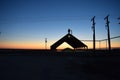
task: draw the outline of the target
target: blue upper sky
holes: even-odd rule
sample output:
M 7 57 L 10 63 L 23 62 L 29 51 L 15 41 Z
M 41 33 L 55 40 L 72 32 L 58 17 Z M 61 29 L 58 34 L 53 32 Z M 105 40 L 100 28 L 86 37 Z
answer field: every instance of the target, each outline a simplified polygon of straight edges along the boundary
M 0 42 L 26 42 L 35 42 L 39 44 L 40 44 L 44 43 L 44 39 L 47 38 L 48 38 L 49 47 L 53 42 L 54 42 L 61 38 L 63 36 L 67 33 L 67 29 L 69 28 L 73 30 L 73 35 L 75 35 L 78 39 L 83 40 L 91 40 L 92 38 L 92 32 L 91 25 L 92 27 L 92 22 L 90 21 L 93 16 L 96 16 L 95 20 L 96 24 L 96 39 L 103 39 L 107 38 L 107 33 L 105 27 L 105 23 L 104 17 L 108 15 L 109 14 L 110 27 L 111 37 L 120 35 L 120 25 L 117 23 L 120 22 L 120 21 L 117 20 L 118 17 L 120 17 L 120 0 L 0 0 L 0 31 L 1 33 L 0 38 Z

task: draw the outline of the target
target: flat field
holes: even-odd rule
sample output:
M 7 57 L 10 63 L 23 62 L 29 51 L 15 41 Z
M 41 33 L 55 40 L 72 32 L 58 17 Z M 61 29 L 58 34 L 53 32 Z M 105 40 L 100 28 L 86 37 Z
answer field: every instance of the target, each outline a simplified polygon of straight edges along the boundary
M 117 51 L 113 51 L 110 53 L 102 51 L 97 51 L 96 54 L 93 54 L 93 53 L 89 51 L 85 52 L 56 52 L 41 50 L 0 50 L 0 80 L 40 80 L 120 80 L 120 59 L 119 50 Z

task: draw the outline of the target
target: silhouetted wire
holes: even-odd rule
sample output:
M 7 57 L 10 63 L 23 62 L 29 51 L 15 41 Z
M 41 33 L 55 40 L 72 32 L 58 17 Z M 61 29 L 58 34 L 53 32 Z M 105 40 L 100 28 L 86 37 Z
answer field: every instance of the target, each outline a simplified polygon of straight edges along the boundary
M 120 36 L 116 36 L 114 37 L 109 38 L 112 39 L 120 38 Z M 82 40 L 80 41 L 92 42 L 94 40 Z M 99 40 L 95 40 L 98 41 L 105 41 L 109 39 L 101 39 Z

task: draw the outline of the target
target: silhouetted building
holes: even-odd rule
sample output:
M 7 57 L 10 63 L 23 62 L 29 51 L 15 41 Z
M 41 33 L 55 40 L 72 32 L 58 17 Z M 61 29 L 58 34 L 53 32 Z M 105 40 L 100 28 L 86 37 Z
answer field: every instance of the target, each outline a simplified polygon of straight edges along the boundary
M 88 48 L 87 45 L 86 45 L 79 40 L 75 37 L 72 35 L 70 31 L 72 30 L 68 29 L 68 34 L 67 34 L 59 40 L 52 45 L 51 46 L 51 50 L 57 50 L 55 49 L 63 43 L 66 42 L 67 43 L 75 49 L 78 48 Z

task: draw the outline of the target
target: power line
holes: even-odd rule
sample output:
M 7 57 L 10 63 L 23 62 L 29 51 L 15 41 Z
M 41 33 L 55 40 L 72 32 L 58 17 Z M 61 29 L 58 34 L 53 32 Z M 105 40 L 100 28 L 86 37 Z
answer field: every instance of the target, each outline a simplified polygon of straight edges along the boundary
M 96 40 L 97 42 L 101 41 L 105 41 L 109 39 L 99 39 L 101 40 Z M 114 36 L 116 37 L 111 37 L 110 39 L 120 38 L 120 36 Z M 82 40 L 80 41 L 92 42 L 94 40 Z
M 96 42 L 99 42 L 99 50 L 101 47 L 101 43 L 102 41 L 106 41 L 106 50 L 107 48 L 107 40 L 109 39 L 102 39 L 100 40 L 96 40 Z M 80 40 L 82 41 L 89 42 L 93 42 L 93 40 Z M 120 38 L 120 36 L 116 36 L 114 37 L 109 38 L 112 39 Z

